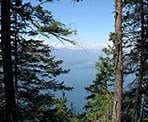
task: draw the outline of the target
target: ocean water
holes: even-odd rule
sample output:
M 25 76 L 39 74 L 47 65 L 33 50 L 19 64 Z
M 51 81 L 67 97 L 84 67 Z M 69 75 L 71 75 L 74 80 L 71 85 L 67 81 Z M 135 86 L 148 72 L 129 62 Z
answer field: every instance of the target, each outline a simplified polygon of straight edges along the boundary
M 67 91 L 65 95 L 67 98 L 68 102 L 68 106 L 70 106 L 72 102 L 74 111 L 80 113 L 85 111 L 84 108 L 83 108 L 86 103 L 86 97 L 88 94 L 86 90 L 85 91 L 85 87 L 89 86 L 95 78 L 96 74 L 95 63 L 97 61 L 98 57 L 99 54 L 100 56 L 100 51 L 96 50 L 80 50 L 62 49 L 57 49 L 53 51 L 53 55 L 57 56 L 56 57 L 56 59 L 60 59 L 64 61 L 62 66 L 66 69 L 70 69 L 70 72 L 67 74 L 63 74 L 56 78 L 60 81 L 64 81 L 65 83 L 65 85 L 74 87 L 74 89 L 72 91 L 68 92 Z M 59 93 L 57 94 L 61 96 L 62 93 Z

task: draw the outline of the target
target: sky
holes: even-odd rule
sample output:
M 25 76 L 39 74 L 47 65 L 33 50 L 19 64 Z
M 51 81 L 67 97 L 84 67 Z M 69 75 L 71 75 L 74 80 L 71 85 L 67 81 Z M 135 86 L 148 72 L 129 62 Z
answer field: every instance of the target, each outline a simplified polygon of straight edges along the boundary
M 106 42 L 108 39 L 108 34 L 113 31 L 114 31 L 114 13 L 113 15 L 114 7 L 114 0 L 84 0 L 78 3 L 75 3 L 71 0 L 60 0 L 62 1 L 57 1 L 52 3 L 49 5 L 49 9 L 51 10 L 54 17 L 59 21 L 67 25 L 67 27 L 77 30 L 77 34 L 74 38 L 78 41 L 86 43 L 91 43 L 89 42 L 95 43 L 99 43 Z
M 80 2 L 77 3 L 72 0 L 55 0 L 51 3 L 49 3 L 44 5 L 45 9 L 47 9 L 52 12 L 53 17 L 57 20 L 64 24 L 69 28 L 74 29 L 72 30 L 77 30 L 77 35 L 70 36 L 70 38 L 71 38 L 84 46 L 91 48 L 99 48 L 97 47 L 104 44 L 106 45 L 108 38 L 109 33 L 114 31 L 114 12 L 113 14 L 114 8 L 114 0 L 84 0 Z M 58 44 L 58 46 L 59 47 L 63 47 L 61 43 L 59 46 L 58 42 L 50 42 L 51 45 L 52 43 L 55 47 Z M 67 46 L 70 46 L 68 43 Z

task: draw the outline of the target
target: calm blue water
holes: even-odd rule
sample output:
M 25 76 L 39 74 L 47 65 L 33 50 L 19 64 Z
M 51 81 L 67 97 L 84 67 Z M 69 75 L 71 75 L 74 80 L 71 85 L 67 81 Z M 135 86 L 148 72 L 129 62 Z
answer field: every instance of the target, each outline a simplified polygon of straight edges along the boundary
M 85 98 L 88 94 L 86 90 L 85 91 L 85 87 L 90 85 L 95 78 L 96 73 L 95 64 L 96 61 L 99 54 L 99 51 L 95 50 L 79 50 L 61 49 L 57 49 L 59 50 L 54 50 L 53 55 L 55 55 L 57 59 L 61 59 L 64 61 L 62 66 L 67 69 L 68 69 L 72 70 L 67 74 L 62 75 L 58 77 L 59 80 L 64 81 L 67 86 L 71 86 L 75 89 L 69 92 L 66 92 L 66 96 L 68 99 L 68 104 L 70 107 L 71 102 L 73 103 L 74 111 L 77 112 L 83 112 L 84 110 L 83 108 L 86 102 L 86 100 Z
M 60 59 L 64 61 L 62 66 L 66 69 L 71 69 L 71 71 L 67 74 L 62 75 L 58 77 L 58 80 L 61 81 L 65 81 L 65 83 L 67 86 L 71 86 L 75 89 L 69 92 L 66 92 L 66 96 L 68 99 L 68 105 L 69 107 L 72 102 L 74 106 L 74 111 L 80 113 L 84 111 L 84 109 L 83 108 L 86 102 L 86 100 L 85 98 L 88 94 L 86 90 L 85 91 L 85 87 L 90 85 L 95 78 L 96 74 L 95 63 L 100 55 L 102 54 L 101 51 L 97 50 L 80 50 L 62 49 L 57 49 L 52 52 L 56 57 L 58 59 Z M 124 90 L 128 90 L 128 84 L 134 80 L 135 79 L 135 75 L 133 74 L 127 77 L 124 77 L 124 81 L 125 81 L 123 85 L 124 86 Z M 58 96 L 61 96 L 62 93 L 58 93 Z

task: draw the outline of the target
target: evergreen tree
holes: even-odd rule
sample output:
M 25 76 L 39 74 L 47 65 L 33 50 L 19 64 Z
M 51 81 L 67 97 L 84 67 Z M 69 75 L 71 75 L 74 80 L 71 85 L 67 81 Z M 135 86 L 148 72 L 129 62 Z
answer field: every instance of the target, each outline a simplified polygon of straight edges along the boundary
M 3 99 L 1 101 L 1 114 L 3 115 L 4 112 L 2 108 L 6 106 L 8 114 L 6 113 L 7 116 L 1 116 L 1 121 L 5 121 L 6 118 L 9 121 L 16 121 L 16 110 L 14 109 L 15 105 L 11 105 L 15 102 L 10 102 L 17 99 L 17 105 L 18 111 L 17 116 L 18 114 L 17 120 L 24 121 L 55 121 L 59 122 L 64 121 L 62 122 L 70 121 L 70 119 L 74 120 L 71 115 L 70 115 L 64 99 L 55 98 L 54 92 L 58 90 L 69 90 L 72 88 L 67 87 L 61 82 L 56 81 L 55 77 L 62 73 L 67 73 L 67 71 L 62 69 L 60 65 L 63 61 L 55 61 L 53 57 L 50 54 L 50 50 L 49 46 L 45 45 L 42 40 L 34 40 L 34 37 L 38 35 L 50 38 L 50 36 L 54 36 L 61 41 L 68 41 L 74 43 L 74 42 L 66 38 L 66 36 L 76 32 L 67 27 L 63 24 L 55 20 L 54 19 L 50 11 L 43 9 L 42 4 L 43 1 L 39 1 L 39 5 L 34 6 L 29 2 L 22 2 L 22 0 L 15 0 L 13 1 L 9 1 L 10 7 L 9 9 L 6 4 L 3 4 L 2 9 L 5 10 L 3 7 L 5 7 L 12 13 L 7 14 L 10 19 L 10 25 L 7 29 L 9 30 L 7 34 L 9 34 L 10 29 L 11 31 L 10 36 L 11 38 L 5 42 L 9 42 L 10 46 L 6 51 L 12 52 L 12 56 L 10 55 L 6 58 L 12 58 L 12 65 L 6 65 L 8 66 L 12 66 L 12 71 L 10 75 L 14 74 L 15 83 L 13 82 L 13 89 L 10 90 L 16 90 L 17 91 L 16 95 L 13 91 L 8 94 L 12 97 L 8 103 Z M 3 85 L 1 85 L 2 97 L 3 98 Z M 3 75 L 6 71 L 2 71 L 2 82 L 3 80 Z M 4 22 L 5 18 L 1 18 L 2 22 Z M 3 49 L 3 42 L 2 45 L 2 53 L 4 52 Z M 4 27 L 4 23 L 2 23 L 2 27 Z M 6 37 L 6 33 L 2 34 Z M 9 109 L 13 109 L 13 113 Z M 3 12 L 2 15 L 7 15 Z M 14 89 L 14 84 L 17 87 Z M 8 76 L 7 76 L 7 78 L 13 78 Z M 65 114 L 62 114 L 64 110 Z M 7 70 L 11 71 L 11 70 L 7 69 Z M 9 75 L 9 73 L 6 74 Z
M 126 43 L 126 48 L 125 59 L 126 61 L 125 72 L 127 75 L 131 74 L 135 74 L 135 79 L 131 86 L 129 91 L 126 92 L 127 95 L 130 95 L 130 98 L 126 97 L 128 99 L 126 103 L 126 107 L 127 105 L 128 107 L 124 113 L 125 113 L 124 117 L 129 116 L 128 122 L 129 121 L 134 121 L 132 122 L 138 121 L 142 121 L 143 115 L 145 115 L 145 111 L 147 108 L 146 101 L 147 91 L 146 93 L 147 85 L 147 73 L 148 75 L 147 67 L 148 63 L 147 62 L 148 57 L 147 56 L 148 53 L 147 48 L 148 43 L 147 42 L 147 33 L 148 35 L 147 27 L 148 29 L 147 20 L 147 14 L 148 2 L 147 0 L 131 1 L 126 1 L 125 4 L 123 14 L 124 12 L 123 21 L 124 40 Z M 127 113 L 131 113 L 128 116 Z M 135 106 L 130 106 L 133 104 Z
M 111 114 L 113 102 L 112 96 L 113 98 L 112 92 L 113 86 L 112 82 L 114 81 L 114 59 L 113 54 L 114 50 L 112 46 L 109 45 L 108 48 L 105 48 L 102 50 L 106 56 L 99 56 L 98 62 L 96 63 L 96 67 L 97 71 L 96 78 L 93 82 L 93 84 L 86 88 L 87 92 L 88 90 L 90 94 L 87 98 L 88 101 L 86 106 L 85 107 L 87 111 L 85 117 L 85 121 L 93 122 L 97 121 L 106 122 L 110 122 L 111 120 Z M 110 35 L 110 41 L 112 41 L 114 37 L 114 35 L 112 32 Z
M 61 111 L 57 109 L 63 109 L 64 112 L 68 112 L 67 110 L 69 109 L 65 108 L 57 108 L 58 104 L 63 105 L 64 105 L 64 101 L 59 99 L 55 98 L 55 92 L 53 91 L 62 90 L 68 90 L 72 89 L 64 86 L 63 82 L 59 83 L 61 82 L 56 81 L 55 77 L 60 74 L 62 73 L 66 73 L 67 71 L 62 69 L 59 65 L 63 62 L 61 61 L 55 61 L 53 57 L 50 54 L 50 50 L 49 46 L 43 44 L 43 42 L 38 40 L 30 40 L 26 41 L 22 41 L 21 45 L 18 45 L 18 51 L 19 49 L 18 56 L 18 115 L 19 115 L 18 119 L 21 119 L 21 121 L 27 120 L 32 121 L 52 121 L 59 117 L 64 118 L 64 116 L 67 117 L 64 113 L 60 116 L 56 115 L 56 112 Z M 60 121 L 62 120 L 56 120 L 58 121 L 56 122 Z

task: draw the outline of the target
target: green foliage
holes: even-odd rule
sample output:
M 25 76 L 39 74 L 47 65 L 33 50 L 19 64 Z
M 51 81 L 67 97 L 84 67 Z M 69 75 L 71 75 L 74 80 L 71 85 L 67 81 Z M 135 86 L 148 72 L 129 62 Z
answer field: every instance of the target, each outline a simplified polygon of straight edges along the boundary
M 62 61 L 58 60 L 57 61 L 51 56 L 50 52 L 50 48 L 49 46 L 44 44 L 43 41 L 35 40 L 27 40 L 29 41 L 24 41 L 20 42 L 18 46 L 17 59 L 17 73 L 18 80 L 17 83 L 18 93 L 17 91 L 18 107 L 18 120 L 23 121 L 28 121 L 26 120 L 33 121 L 33 120 L 40 121 L 51 121 L 57 118 L 59 118 L 56 122 L 61 121 L 61 119 L 68 115 L 68 110 L 65 105 L 65 108 L 58 106 L 60 105 L 66 104 L 66 101 L 65 101 L 61 99 L 55 98 L 55 91 L 62 90 L 71 90 L 71 87 L 66 87 L 63 83 L 63 82 L 56 81 L 56 76 L 62 73 L 66 73 L 69 71 L 67 70 L 63 70 L 60 65 L 61 65 Z
M 112 107 L 112 102 L 111 98 L 112 100 L 111 95 L 112 97 L 111 93 L 110 93 L 106 91 L 102 91 L 102 93 L 100 93 L 93 98 L 93 100 L 88 102 L 86 108 L 89 108 L 90 110 L 87 114 L 86 112 L 86 117 L 88 121 L 92 122 L 97 120 L 100 121 L 105 122 L 109 122 L 111 119 L 111 115 L 109 115 Z
M 53 118 L 54 120 L 52 121 L 61 122 L 79 122 L 79 119 L 75 116 L 77 115 L 72 114 L 71 111 L 72 110 L 69 110 L 66 106 L 66 99 L 57 99 L 59 100 L 55 101 L 55 105 L 57 110 L 55 114 L 55 117 Z
M 70 27 L 69 29 L 65 29 L 65 25 L 60 23 L 61 22 L 55 21 L 54 21 L 49 24 L 43 26 L 38 29 L 39 32 L 46 32 L 50 34 L 54 33 L 62 36 L 66 36 L 75 32 L 76 34 L 76 31 L 71 31 Z
M 108 48 L 104 48 L 102 51 L 104 52 L 106 56 L 100 56 L 98 61 L 96 64 L 97 73 L 96 76 L 96 80 L 93 81 L 93 84 L 86 88 L 87 92 L 88 90 L 90 94 L 87 98 L 88 101 L 85 107 L 87 111 L 84 118 L 85 118 L 85 121 L 92 122 L 97 121 L 106 122 L 110 122 L 111 120 L 111 113 L 113 102 L 112 98 L 112 94 L 111 89 L 113 88 L 112 86 L 112 82 L 114 79 L 113 74 L 114 76 L 114 66 L 113 51 L 114 51 L 112 46 L 109 45 Z
M 147 29 L 148 25 L 147 22 L 147 18 L 148 6 L 147 8 L 148 1 L 146 0 L 141 0 L 137 1 L 129 0 L 130 1 L 124 3 L 123 14 L 123 29 L 124 49 L 124 73 L 126 77 L 132 75 L 130 74 L 135 75 L 135 79 L 132 81 L 127 81 L 130 82 L 128 90 L 124 93 L 123 107 L 124 106 L 123 116 L 123 120 L 126 121 L 132 121 L 132 118 L 136 118 L 136 120 L 139 119 L 142 121 L 142 117 L 145 118 L 147 114 L 147 104 L 146 100 L 147 96 L 148 95 L 146 91 L 147 87 L 147 73 L 148 75 L 147 67 L 148 63 L 147 62 L 148 57 L 147 44 L 148 46 L 147 40 L 147 36 L 148 32 Z M 135 116 L 134 114 L 135 111 Z
M 55 93 L 60 90 L 64 91 L 66 90 L 70 90 L 73 88 L 65 86 L 63 81 L 57 81 L 56 76 L 64 73 L 68 73 L 69 70 L 63 70 L 61 64 L 64 62 L 60 60 L 55 60 L 55 58 L 51 55 L 51 51 L 49 46 L 45 44 L 43 40 L 34 40 L 35 36 L 39 36 L 42 38 L 46 37 L 50 39 L 52 35 L 61 41 L 65 40 L 71 42 L 71 40 L 65 37 L 76 32 L 67 27 L 63 24 L 55 20 L 52 15 L 50 11 L 44 9 L 41 3 L 39 5 L 33 6 L 31 2 L 32 1 L 28 2 L 19 0 L 20 1 L 11 1 L 11 37 L 12 43 L 11 41 L 12 46 L 13 70 L 15 82 L 16 90 L 16 94 L 17 106 L 18 110 L 17 117 L 18 121 L 25 121 L 56 122 L 76 122 L 77 118 L 72 116 L 69 110 L 66 106 L 66 99 L 56 98 Z M 5 113 L 4 111 L 5 107 L 4 90 L 3 85 L 3 81 L 0 85 L 0 97 L 2 98 L 0 101 L 0 114 L 1 116 L 0 121 L 4 121 Z M 3 80 L 3 70 L 2 72 L 2 82 Z M 40 0 L 38 2 L 45 2 L 41 0 Z M 65 120 L 62 119 L 65 118 Z

